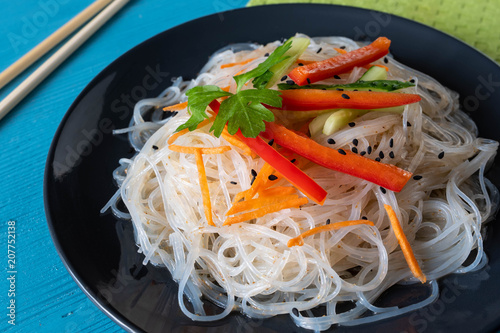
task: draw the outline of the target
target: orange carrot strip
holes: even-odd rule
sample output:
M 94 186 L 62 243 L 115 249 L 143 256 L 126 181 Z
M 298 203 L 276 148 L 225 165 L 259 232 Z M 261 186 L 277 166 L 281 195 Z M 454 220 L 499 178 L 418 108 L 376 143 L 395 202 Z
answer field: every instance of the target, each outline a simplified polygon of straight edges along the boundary
M 253 198 L 258 191 L 262 187 L 274 170 L 270 165 L 266 162 L 261 169 L 254 180 L 251 187 L 249 192 L 245 196 L 245 200 L 248 200 Z
M 212 226 L 216 226 L 213 221 L 211 204 L 207 178 L 202 155 L 202 148 L 197 148 L 199 149 L 195 149 L 195 154 L 199 177 L 199 181 L 202 194 L 202 198 L 204 209 L 205 214 L 208 224 Z
M 261 190 L 259 193 L 259 197 L 267 197 L 279 195 L 284 195 L 296 193 L 296 188 L 289 186 L 279 186 L 277 187 L 269 188 Z
M 223 224 L 224 225 L 229 225 L 246 221 L 264 216 L 270 213 L 276 212 L 288 208 L 293 208 L 293 207 L 297 208 L 307 203 L 309 198 L 303 197 L 302 198 L 294 199 L 267 206 L 261 208 L 248 213 L 244 213 L 236 216 L 227 218 Z
M 317 227 L 316 227 L 305 232 L 296 237 L 289 240 L 287 244 L 288 247 L 296 246 L 300 246 L 304 245 L 303 238 L 309 236 L 326 231 L 336 230 L 345 227 L 364 224 L 367 225 L 374 226 L 373 222 L 366 220 L 353 220 L 351 221 L 346 221 L 338 222 Z
M 188 102 L 187 101 L 185 102 L 179 103 L 171 106 L 165 107 L 162 109 L 165 111 L 180 111 L 184 109 L 188 106 Z
M 231 146 L 224 146 L 207 148 L 203 147 L 192 147 L 175 145 L 171 144 L 168 148 L 173 151 L 181 153 L 192 154 L 197 154 L 199 149 L 203 155 L 204 154 L 220 154 L 225 152 L 231 150 Z
M 283 178 L 280 174 L 273 174 L 274 178 L 275 176 L 274 180 L 270 180 L 269 178 L 265 179 L 263 184 L 257 189 L 257 193 L 259 193 L 268 188 L 272 187 L 272 186 Z
M 271 170 L 273 171 L 266 177 L 265 178 L 262 185 L 257 188 L 257 193 L 259 193 L 271 187 L 281 180 L 282 178 L 283 180 L 283 176 L 275 170 Z M 270 179 L 271 175 L 273 176 L 273 180 Z
M 234 204 L 242 199 L 247 200 L 252 199 L 258 192 L 262 187 L 267 178 L 274 170 L 268 163 L 265 163 L 257 175 L 253 182 L 251 187 L 248 189 L 237 193 L 233 201 Z
M 384 204 L 384 208 L 385 208 L 390 220 L 392 227 L 404 256 L 413 275 L 417 278 L 423 283 L 427 282 L 426 281 L 426 277 L 422 271 L 415 257 L 411 246 L 406 237 L 399 221 L 396 214 L 393 209 L 390 205 Z
M 189 132 L 189 129 L 187 128 L 184 129 L 171 135 L 167 141 L 168 144 L 172 144 L 177 138 Z M 205 119 L 197 125 L 197 129 L 204 127 L 206 125 L 215 119 L 215 116 L 208 117 L 210 118 Z
M 232 215 L 240 213 L 244 211 L 252 210 L 279 203 L 298 198 L 298 195 L 294 194 L 289 195 L 278 195 L 271 197 L 261 197 L 254 199 L 250 199 L 252 200 L 238 202 L 233 205 L 226 214 L 226 216 Z
M 344 54 L 348 53 L 348 51 L 344 49 L 338 48 L 334 48 L 334 50 L 338 52 L 340 54 Z
M 224 64 L 219 67 L 222 69 L 227 68 L 239 65 L 244 65 L 256 59 L 257 58 L 251 58 L 243 61 L 231 63 Z
M 176 141 L 177 138 L 189 132 L 189 129 L 187 128 L 184 129 L 171 135 L 167 141 L 168 144 L 171 144 Z
M 238 202 L 239 201 L 244 198 L 245 198 L 245 197 L 250 191 L 250 189 L 248 189 L 243 191 L 242 191 L 236 194 L 234 199 L 233 202 L 234 203 Z
M 252 156 L 254 155 L 249 147 L 243 142 L 236 137 L 231 135 L 227 130 L 228 129 L 224 128 L 221 135 L 226 141 L 235 146 L 243 150 L 245 154 L 245 155 Z

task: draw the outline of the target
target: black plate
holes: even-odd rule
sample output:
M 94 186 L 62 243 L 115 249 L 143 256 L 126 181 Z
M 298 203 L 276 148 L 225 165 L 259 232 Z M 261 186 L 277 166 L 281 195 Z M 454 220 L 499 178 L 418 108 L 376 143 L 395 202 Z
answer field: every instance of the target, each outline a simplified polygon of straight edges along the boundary
M 500 104 L 500 67 L 482 54 L 456 39 L 426 26 L 402 18 L 356 8 L 327 5 L 300 5 L 296 4 L 246 8 L 200 18 L 164 32 L 142 43 L 119 58 L 100 73 L 83 91 L 69 109 L 57 131 L 47 159 L 44 189 L 46 215 L 54 242 L 65 265 L 80 287 L 97 306 L 120 325 L 130 331 L 166 332 L 181 331 L 198 332 L 215 329 L 219 332 L 287 332 L 300 331 L 286 315 L 264 320 L 254 320 L 235 314 L 217 322 L 203 323 L 193 322 L 183 315 L 177 304 L 177 287 L 166 270 L 142 265 L 142 255 L 137 254 L 130 223 L 118 220 L 110 213 L 102 215 L 98 212 L 117 189 L 111 175 L 120 158 L 132 155 L 125 136 L 112 136 L 111 128 L 126 128 L 132 113 L 132 104 L 140 98 L 157 96 L 170 82 L 171 77 L 193 78 L 214 51 L 230 43 L 251 41 L 265 43 L 301 32 L 313 36 L 337 35 L 370 40 L 382 34 L 392 40 L 391 52 L 397 60 L 433 76 L 445 85 L 459 92 L 466 108 L 478 124 L 481 136 L 499 140 L 500 113 L 497 109 Z M 452 275 L 440 280 L 441 294 L 439 300 L 423 309 L 373 324 L 351 328 L 339 327 L 339 332 L 364 331 L 387 331 L 431 332 L 455 330 L 461 332 L 487 332 L 500 326 L 500 234 L 494 220 L 489 226 L 485 247 L 490 261 L 485 269 L 466 275 Z M 500 188 L 500 173 L 496 162 L 488 177 Z

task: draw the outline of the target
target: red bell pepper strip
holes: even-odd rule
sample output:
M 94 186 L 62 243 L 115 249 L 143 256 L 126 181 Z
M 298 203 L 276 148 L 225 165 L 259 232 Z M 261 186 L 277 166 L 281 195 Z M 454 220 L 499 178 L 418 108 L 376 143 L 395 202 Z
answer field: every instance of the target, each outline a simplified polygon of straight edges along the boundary
M 268 139 L 274 139 L 276 143 L 291 150 L 315 163 L 330 169 L 338 171 L 366 180 L 393 191 L 399 192 L 411 177 L 412 173 L 399 168 L 394 165 L 379 162 L 348 151 L 338 150 L 323 146 L 311 139 L 300 135 L 292 131 L 281 125 L 270 122 L 266 124 L 266 130 L 262 135 Z
M 327 193 L 327 192 L 312 179 L 285 157 L 278 152 L 260 137 L 254 138 L 248 138 L 243 136 L 240 130 L 235 135 L 241 140 L 255 153 L 270 165 L 285 178 L 302 192 L 302 193 L 315 202 L 321 205 L 324 203 Z M 217 100 L 213 100 L 209 105 L 212 110 L 217 113 L 221 104 Z
M 339 74 L 345 73 L 351 70 L 355 67 L 361 67 L 379 59 L 389 53 L 389 48 L 391 41 L 385 37 L 378 37 L 375 41 L 368 45 L 358 49 L 328 59 L 297 67 L 291 71 L 288 75 L 295 83 L 301 86 L 323 80 Z
M 416 94 L 412 94 L 389 92 L 357 91 L 343 91 L 331 90 L 309 89 L 294 89 L 290 90 L 280 90 L 282 99 L 282 110 L 289 110 L 303 111 L 312 110 L 337 109 L 343 108 L 356 109 L 377 109 L 411 104 L 421 100 L 420 96 Z

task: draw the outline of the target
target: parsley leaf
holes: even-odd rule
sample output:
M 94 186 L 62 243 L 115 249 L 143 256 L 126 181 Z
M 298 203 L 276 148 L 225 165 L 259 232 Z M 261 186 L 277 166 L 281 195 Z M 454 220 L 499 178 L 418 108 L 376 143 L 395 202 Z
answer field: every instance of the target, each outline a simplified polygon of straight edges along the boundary
M 282 45 L 278 47 L 261 63 L 253 70 L 233 77 L 237 84 L 237 94 L 226 92 L 214 85 L 201 86 L 195 87 L 186 92 L 188 99 L 188 110 L 191 115 L 187 122 L 177 128 L 176 132 L 186 128 L 191 131 L 196 129 L 199 123 L 208 117 L 206 110 L 209 104 L 215 99 L 226 96 L 231 96 L 222 102 L 218 113 L 210 130 L 216 137 L 220 136 L 227 123 L 229 134 L 235 134 L 239 128 L 244 136 L 255 138 L 265 129 L 265 121 L 274 121 L 274 115 L 264 104 L 274 107 L 281 107 L 282 101 L 279 91 L 264 88 L 275 73 L 269 69 L 290 57 L 284 55 L 292 47 L 292 40 L 289 40 Z M 241 90 L 246 83 L 253 78 L 254 89 Z
M 228 133 L 235 134 L 239 128 L 244 136 L 253 138 L 257 137 L 259 133 L 265 130 L 265 125 L 264 121 L 274 121 L 274 114 L 262 104 L 266 104 L 275 107 L 281 107 L 282 101 L 279 91 L 267 89 L 260 90 L 254 89 L 249 89 L 240 92 L 230 97 L 222 102 L 219 112 L 210 130 L 213 130 L 216 137 L 220 136 L 226 123 L 228 124 Z
M 255 78 L 253 82 L 255 88 L 260 89 L 264 88 L 264 87 L 267 82 L 264 83 L 265 79 L 263 80 L 259 80 L 260 75 L 268 78 L 267 81 L 272 77 L 273 73 L 269 71 L 270 68 L 284 60 L 289 57 L 284 55 L 291 47 L 293 41 L 288 41 L 280 46 L 275 49 L 267 58 L 254 69 L 248 72 L 235 76 L 234 79 L 237 84 L 237 93 L 239 93 L 244 84 L 251 79 Z
M 229 96 L 233 94 L 224 91 L 217 86 L 213 85 L 207 85 L 205 86 L 198 86 L 193 88 L 186 92 L 186 96 L 188 97 L 188 110 L 191 114 L 191 116 L 187 122 L 177 128 L 176 131 L 179 131 L 187 128 L 191 131 L 195 130 L 198 124 L 208 117 L 206 110 L 208 106 L 213 100 L 225 96 Z
M 264 89 L 268 83 L 274 75 L 274 74 L 272 71 L 268 70 L 263 74 L 253 79 L 252 83 L 253 83 L 254 88 L 259 89 Z

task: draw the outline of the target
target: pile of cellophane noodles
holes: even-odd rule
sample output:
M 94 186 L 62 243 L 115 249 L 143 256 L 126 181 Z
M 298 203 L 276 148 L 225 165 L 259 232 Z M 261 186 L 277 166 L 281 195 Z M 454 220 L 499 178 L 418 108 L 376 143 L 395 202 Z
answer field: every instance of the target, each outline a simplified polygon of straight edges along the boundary
M 431 303 L 439 294 L 436 279 L 450 273 L 464 273 L 484 267 L 487 259 L 483 251 L 481 225 L 495 214 L 498 195 L 496 188 L 484 177 L 485 169 L 496 153 L 497 142 L 477 137 L 476 124 L 459 108 L 457 95 L 428 76 L 405 66 L 390 58 L 387 64 L 389 79 L 415 80 L 416 86 L 406 90 L 422 95 L 422 101 L 405 107 L 404 114 L 370 112 L 355 120 L 356 127 L 348 127 L 328 137 L 322 134 L 312 139 L 333 148 L 352 149 L 354 139 L 358 140 L 358 151 L 366 151 L 370 145 L 374 150 L 366 157 L 375 158 L 382 152 L 385 156 L 382 162 L 394 164 L 419 176 L 411 179 L 400 193 L 385 191 L 375 184 L 300 160 L 301 168 L 329 193 L 323 206 L 310 203 L 299 209 L 287 209 L 247 222 L 221 227 L 235 194 L 251 187 L 251 169 L 258 171 L 264 163 L 261 159 L 248 156 L 236 147 L 226 153 L 203 156 L 209 183 L 215 226 L 207 226 L 194 155 L 182 154 L 168 150 L 167 140 L 189 117 L 187 109 L 166 120 L 162 107 L 186 101 L 185 91 L 195 86 L 211 84 L 236 90 L 233 75 L 241 71 L 252 69 L 282 42 L 278 41 L 266 45 L 235 44 L 214 54 L 196 79 L 188 81 L 178 78 L 158 98 L 143 100 L 136 105 L 131 127 L 116 133 L 127 133 L 137 153 L 133 159 L 122 159 L 114 175 L 121 188 L 104 209 L 110 208 L 120 217 L 132 219 L 139 251 L 145 255 L 144 262 L 167 267 L 179 285 L 179 304 L 185 315 L 197 321 L 218 320 L 235 309 L 253 318 L 263 318 L 288 313 L 298 326 L 315 330 L 328 329 L 332 324 L 352 325 L 370 322 L 407 312 Z M 372 305 L 383 292 L 396 283 L 421 283 L 412 276 L 383 207 L 384 203 L 391 205 L 398 215 L 403 229 L 428 280 L 429 298 L 411 306 L 383 308 Z M 341 37 L 314 38 L 301 60 L 322 60 L 336 55 L 335 46 L 351 50 L 359 47 L 355 41 Z M 352 226 L 306 238 L 304 246 L 287 247 L 287 241 L 304 231 L 331 222 L 366 218 L 374 222 L 376 227 L 364 225 Z M 210 125 L 179 137 L 175 143 L 184 146 L 217 147 L 229 143 L 208 133 Z M 357 68 L 350 73 L 324 83 L 352 83 L 366 70 Z M 207 299 L 223 308 L 219 313 L 207 315 L 202 305 Z M 275 116 L 280 123 L 290 124 L 297 119 L 283 112 Z M 238 62 L 251 58 L 257 58 L 245 64 L 221 69 L 221 64 Z M 120 198 L 126 204 L 128 214 L 117 209 Z M 341 312 L 339 304 L 351 303 L 349 310 Z M 157 110 L 145 120 L 152 107 Z M 187 295 L 190 305 L 185 304 L 183 295 Z M 335 145 L 326 143 L 329 138 L 334 139 Z M 464 262 L 468 257 L 471 262 L 464 268 Z M 392 150 L 394 158 L 386 157 Z M 279 185 L 288 185 L 285 179 Z

